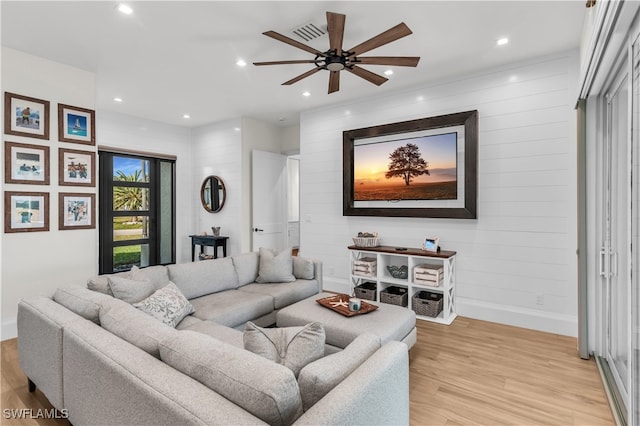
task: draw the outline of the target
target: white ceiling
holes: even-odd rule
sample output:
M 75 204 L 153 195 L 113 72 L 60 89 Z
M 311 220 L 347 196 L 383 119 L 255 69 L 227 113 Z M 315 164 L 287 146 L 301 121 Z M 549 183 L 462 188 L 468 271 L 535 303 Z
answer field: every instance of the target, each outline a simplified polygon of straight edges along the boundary
M 359 98 L 363 98 L 529 58 L 578 48 L 586 9 L 584 0 L 552 1 L 294 1 L 149 1 L 127 2 L 135 12 L 127 16 L 117 11 L 117 1 L 40 2 L 3 0 L 1 4 L 1 40 L 3 45 L 95 73 L 97 77 L 96 110 L 110 110 L 172 124 L 191 127 L 241 116 L 252 117 L 283 126 L 297 125 L 300 111 Z M 388 82 L 379 87 L 343 71 L 339 93 L 327 94 L 328 72 L 322 71 L 291 86 L 281 86 L 283 82 L 311 69 L 312 64 L 253 67 L 252 61 L 313 59 L 313 55 L 262 35 L 264 31 L 273 30 L 294 38 L 290 32 L 296 25 L 312 22 L 326 25 L 325 11 L 347 14 L 343 47 L 350 48 L 402 22 L 408 25 L 414 34 L 366 53 L 370 56 L 421 56 L 418 68 L 396 67 Z M 328 37 L 323 37 L 307 43 L 320 51 L 328 50 Z M 388 67 L 367 65 L 362 67 L 378 73 L 384 72 Z M 496 39 L 509 36 L 509 45 L 496 47 Z M 240 57 L 250 64 L 241 69 L 235 63 Z M 112 102 L 115 96 L 125 99 L 122 103 Z M 303 91 L 309 91 L 312 96 L 302 97 Z M 185 113 L 191 114 L 190 120 L 182 118 Z

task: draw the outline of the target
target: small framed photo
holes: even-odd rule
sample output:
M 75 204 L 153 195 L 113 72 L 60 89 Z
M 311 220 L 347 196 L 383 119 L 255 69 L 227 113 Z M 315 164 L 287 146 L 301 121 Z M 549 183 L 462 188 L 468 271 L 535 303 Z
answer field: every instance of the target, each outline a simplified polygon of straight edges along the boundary
M 50 103 L 49 101 L 38 99 L 7 92 L 5 92 L 4 117 L 4 132 L 11 135 L 22 136 L 44 139 L 49 139 L 49 114 Z
M 5 183 L 28 184 L 49 185 L 50 181 L 49 154 L 49 146 L 25 144 L 5 141 Z
M 64 148 L 59 148 L 59 185 L 64 186 L 78 186 L 95 187 L 95 152 L 68 149 Z
M 437 253 L 439 250 L 439 238 L 437 237 L 426 237 L 423 243 L 421 249 L 427 251 Z
M 85 193 L 59 193 L 59 230 L 84 229 L 95 229 L 95 194 Z
M 95 145 L 95 111 L 88 109 L 62 104 L 58 104 L 58 133 L 59 141 L 91 145 Z
M 28 232 L 49 231 L 49 193 L 39 192 L 21 192 L 5 191 L 4 196 L 4 229 L 5 233 Z

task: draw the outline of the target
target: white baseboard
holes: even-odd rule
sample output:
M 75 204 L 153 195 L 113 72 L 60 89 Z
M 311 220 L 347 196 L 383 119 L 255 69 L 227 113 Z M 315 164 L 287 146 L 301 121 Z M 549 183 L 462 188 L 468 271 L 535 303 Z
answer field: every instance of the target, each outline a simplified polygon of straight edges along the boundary
M 2 323 L 2 328 L 0 332 L 0 340 L 6 340 L 18 337 L 17 336 L 17 320 L 9 320 L 11 321 L 6 321 Z
M 470 318 L 525 328 L 562 335 L 577 337 L 578 327 L 577 317 L 573 316 L 515 307 L 495 304 L 489 302 L 481 301 L 466 298 L 456 297 L 456 310 L 458 315 Z

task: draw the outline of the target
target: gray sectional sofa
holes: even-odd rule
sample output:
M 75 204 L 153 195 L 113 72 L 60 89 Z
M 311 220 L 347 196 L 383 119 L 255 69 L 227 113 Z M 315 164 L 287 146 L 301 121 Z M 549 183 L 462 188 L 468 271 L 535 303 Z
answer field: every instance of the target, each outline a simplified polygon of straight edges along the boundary
M 157 266 L 90 279 L 87 285 L 60 289 L 51 297 L 23 298 L 18 308 L 18 349 L 20 366 L 29 379 L 30 389 L 40 388 L 55 408 L 65 411 L 73 425 L 251 424 L 409 424 L 408 352 L 406 344 L 394 341 L 383 344 L 378 336 L 363 333 L 341 352 L 327 355 L 306 365 L 297 378 L 289 368 L 244 349 L 243 330 L 248 320 L 262 327 L 274 325 L 280 309 L 318 294 L 322 287 L 322 263 L 294 257 L 291 282 L 260 282 L 260 254 L 246 253 L 227 258 L 164 266 Z M 152 291 L 163 291 L 174 283 L 193 307 L 194 312 L 183 318 L 174 328 L 133 306 L 134 294 L 126 287 L 115 286 L 120 281 L 139 280 Z

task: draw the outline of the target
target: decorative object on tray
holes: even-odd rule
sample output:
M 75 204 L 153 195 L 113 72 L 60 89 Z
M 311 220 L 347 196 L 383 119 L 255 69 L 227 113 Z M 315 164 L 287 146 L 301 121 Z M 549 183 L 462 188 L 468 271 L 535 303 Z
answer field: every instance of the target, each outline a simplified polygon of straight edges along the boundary
M 359 247 L 376 247 L 380 245 L 380 240 L 377 232 L 372 233 L 366 232 L 358 232 L 357 237 L 353 237 L 354 244 Z
M 332 310 L 344 316 L 350 317 L 352 316 L 366 314 L 375 310 L 379 307 L 361 300 L 360 301 L 360 309 L 356 311 L 350 310 L 349 303 L 351 296 L 344 294 L 336 294 L 336 295 L 315 300 L 320 304 L 320 305 Z
M 387 269 L 393 278 L 400 279 L 407 279 L 408 277 L 408 266 L 406 265 L 397 266 L 393 265 L 388 265 Z

